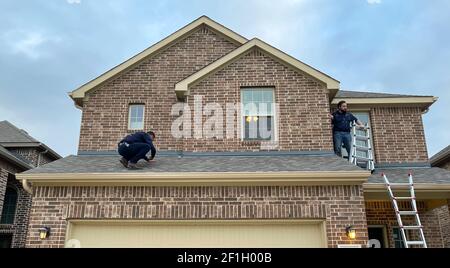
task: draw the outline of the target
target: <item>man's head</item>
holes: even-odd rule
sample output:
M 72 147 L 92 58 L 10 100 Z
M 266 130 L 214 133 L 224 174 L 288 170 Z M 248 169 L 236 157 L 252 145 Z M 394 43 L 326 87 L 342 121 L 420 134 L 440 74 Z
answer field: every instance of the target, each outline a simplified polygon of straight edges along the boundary
M 340 110 L 342 112 L 347 112 L 347 103 L 344 101 L 340 101 L 338 104 L 338 110 Z
M 149 134 L 151 137 L 153 142 L 155 140 L 156 136 L 154 132 L 152 131 L 148 131 L 147 134 Z

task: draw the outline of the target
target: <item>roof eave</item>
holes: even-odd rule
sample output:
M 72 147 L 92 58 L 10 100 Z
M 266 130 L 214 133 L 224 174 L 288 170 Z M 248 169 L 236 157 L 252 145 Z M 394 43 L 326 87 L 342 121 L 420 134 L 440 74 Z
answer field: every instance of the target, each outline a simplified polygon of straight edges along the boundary
M 338 102 L 344 100 L 353 107 L 420 107 L 424 111 L 428 109 L 434 103 L 439 99 L 437 97 L 429 96 L 422 97 L 403 97 L 381 98 L 354 98 L 336 97 L 332 100 L 331 104 L 336 106 Z

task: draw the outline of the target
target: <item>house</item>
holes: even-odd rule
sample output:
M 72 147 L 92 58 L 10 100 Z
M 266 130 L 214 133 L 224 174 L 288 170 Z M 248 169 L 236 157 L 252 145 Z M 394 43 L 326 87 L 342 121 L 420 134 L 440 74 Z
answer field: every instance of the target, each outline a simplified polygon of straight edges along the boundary
M 434 156 L 430 158 L 430 164 L 434 167 L 438 167 L 450 170 L 450 145 L 448 146 L 437 153 Z
M 71 92 L 76 107 L 83 110 L 78 153 L 22 173 L 17 176 L 34 193 L 27 243 L 28 247 L 337 247 L 353 246 L 365 247 L 376 238 L 382 247 L 402 247 L 400 232 L 381 174 L 385 173 L 392 182 L 406 180 L 410 171 L 414 174 L 419 211 L 428 245 L 432 247 L 449 246 L 448 229 L 448 203 L 450 196 L 450 171 L 430 166 L 425 141 L 422 116 L 438 98 L 431 96 L 419 96 L 348 91 L 341 90 L 339 81 L 256 38 L 249 40 L 208 18 L 203 16 L 133 57 Z M 374 174 L 334 154 L 329 112 L 344 98 L 358 117 L 370 124 L 376 165 Z M 143 169 L 127 170 L 118 162 L 117 143 L 122 137 L 139 130 L 155 130 L 158 152 L 155 163 L 139 163 Z M 41 239 L 39 230 L 50 230 L 45 239 Z M 401 203 L 402 209 L 407 209 L 407 203 Z
M 31 206 L 31 195 L 25 191 L 20 181 L 16 180 L 15 175 L 20 172 L 26 171 L 61 158 L 59 155 L 46 145 L 36 140 L 23 130 L 19 129 L 8 121 L 0 121 L 0 213 L 1 217 L 0 222 L 0 248 L 21 247 L 25 247 L 25 243 L 29 220 L 29 214 Z

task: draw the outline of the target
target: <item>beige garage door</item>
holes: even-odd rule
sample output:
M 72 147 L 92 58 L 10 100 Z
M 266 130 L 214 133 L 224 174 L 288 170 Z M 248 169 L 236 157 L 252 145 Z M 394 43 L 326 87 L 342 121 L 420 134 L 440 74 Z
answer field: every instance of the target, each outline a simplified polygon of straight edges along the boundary
M 70 221 L 66 241 L 66 247 L 131 247 L 192 248 L 196 247 L 213 248 L 219 247 L 224 248 L 237 248 L 242 247 L 261 248 L 268 247 L 272 248 L 279 247 L 326 247 L 324 224 L 322 221 L 176 221 L 136 221 L 132 222 L 128 221 L 119 222 L 107 221 Z

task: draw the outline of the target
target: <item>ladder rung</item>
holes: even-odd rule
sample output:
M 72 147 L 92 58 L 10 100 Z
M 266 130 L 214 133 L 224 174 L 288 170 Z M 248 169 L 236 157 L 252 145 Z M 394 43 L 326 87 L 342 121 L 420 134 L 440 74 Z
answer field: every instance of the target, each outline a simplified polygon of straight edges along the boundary
M 417 211 L 398 211 L 398 214 L 403 215 L 416 215 L 417 213 Z
M 411 197 L 394 197 L 395 200 L 414 200 L 417 198 Z
M 412 187 L 413 185 L 414 184 L 406 183 L 389 183 L 389 186 L 392 187 Z
M 355 136 L 355 139 L 363 141 L 366 141 L 370 139 L 370 137 L 362 136 Z
M 406 243 L 409 245 L 424 245 L 425 244 L 424 241 L 407 241 Z
M 366 147 L 355 145 L 352 146 L 356 147 L 357 150 L 366 151 L 373 150 L 371 148 L 367 147 Z
M 408 230 L 422 229 L 424 227 L 422 226 L 404 226 L 400 228 L 402 228 Z

